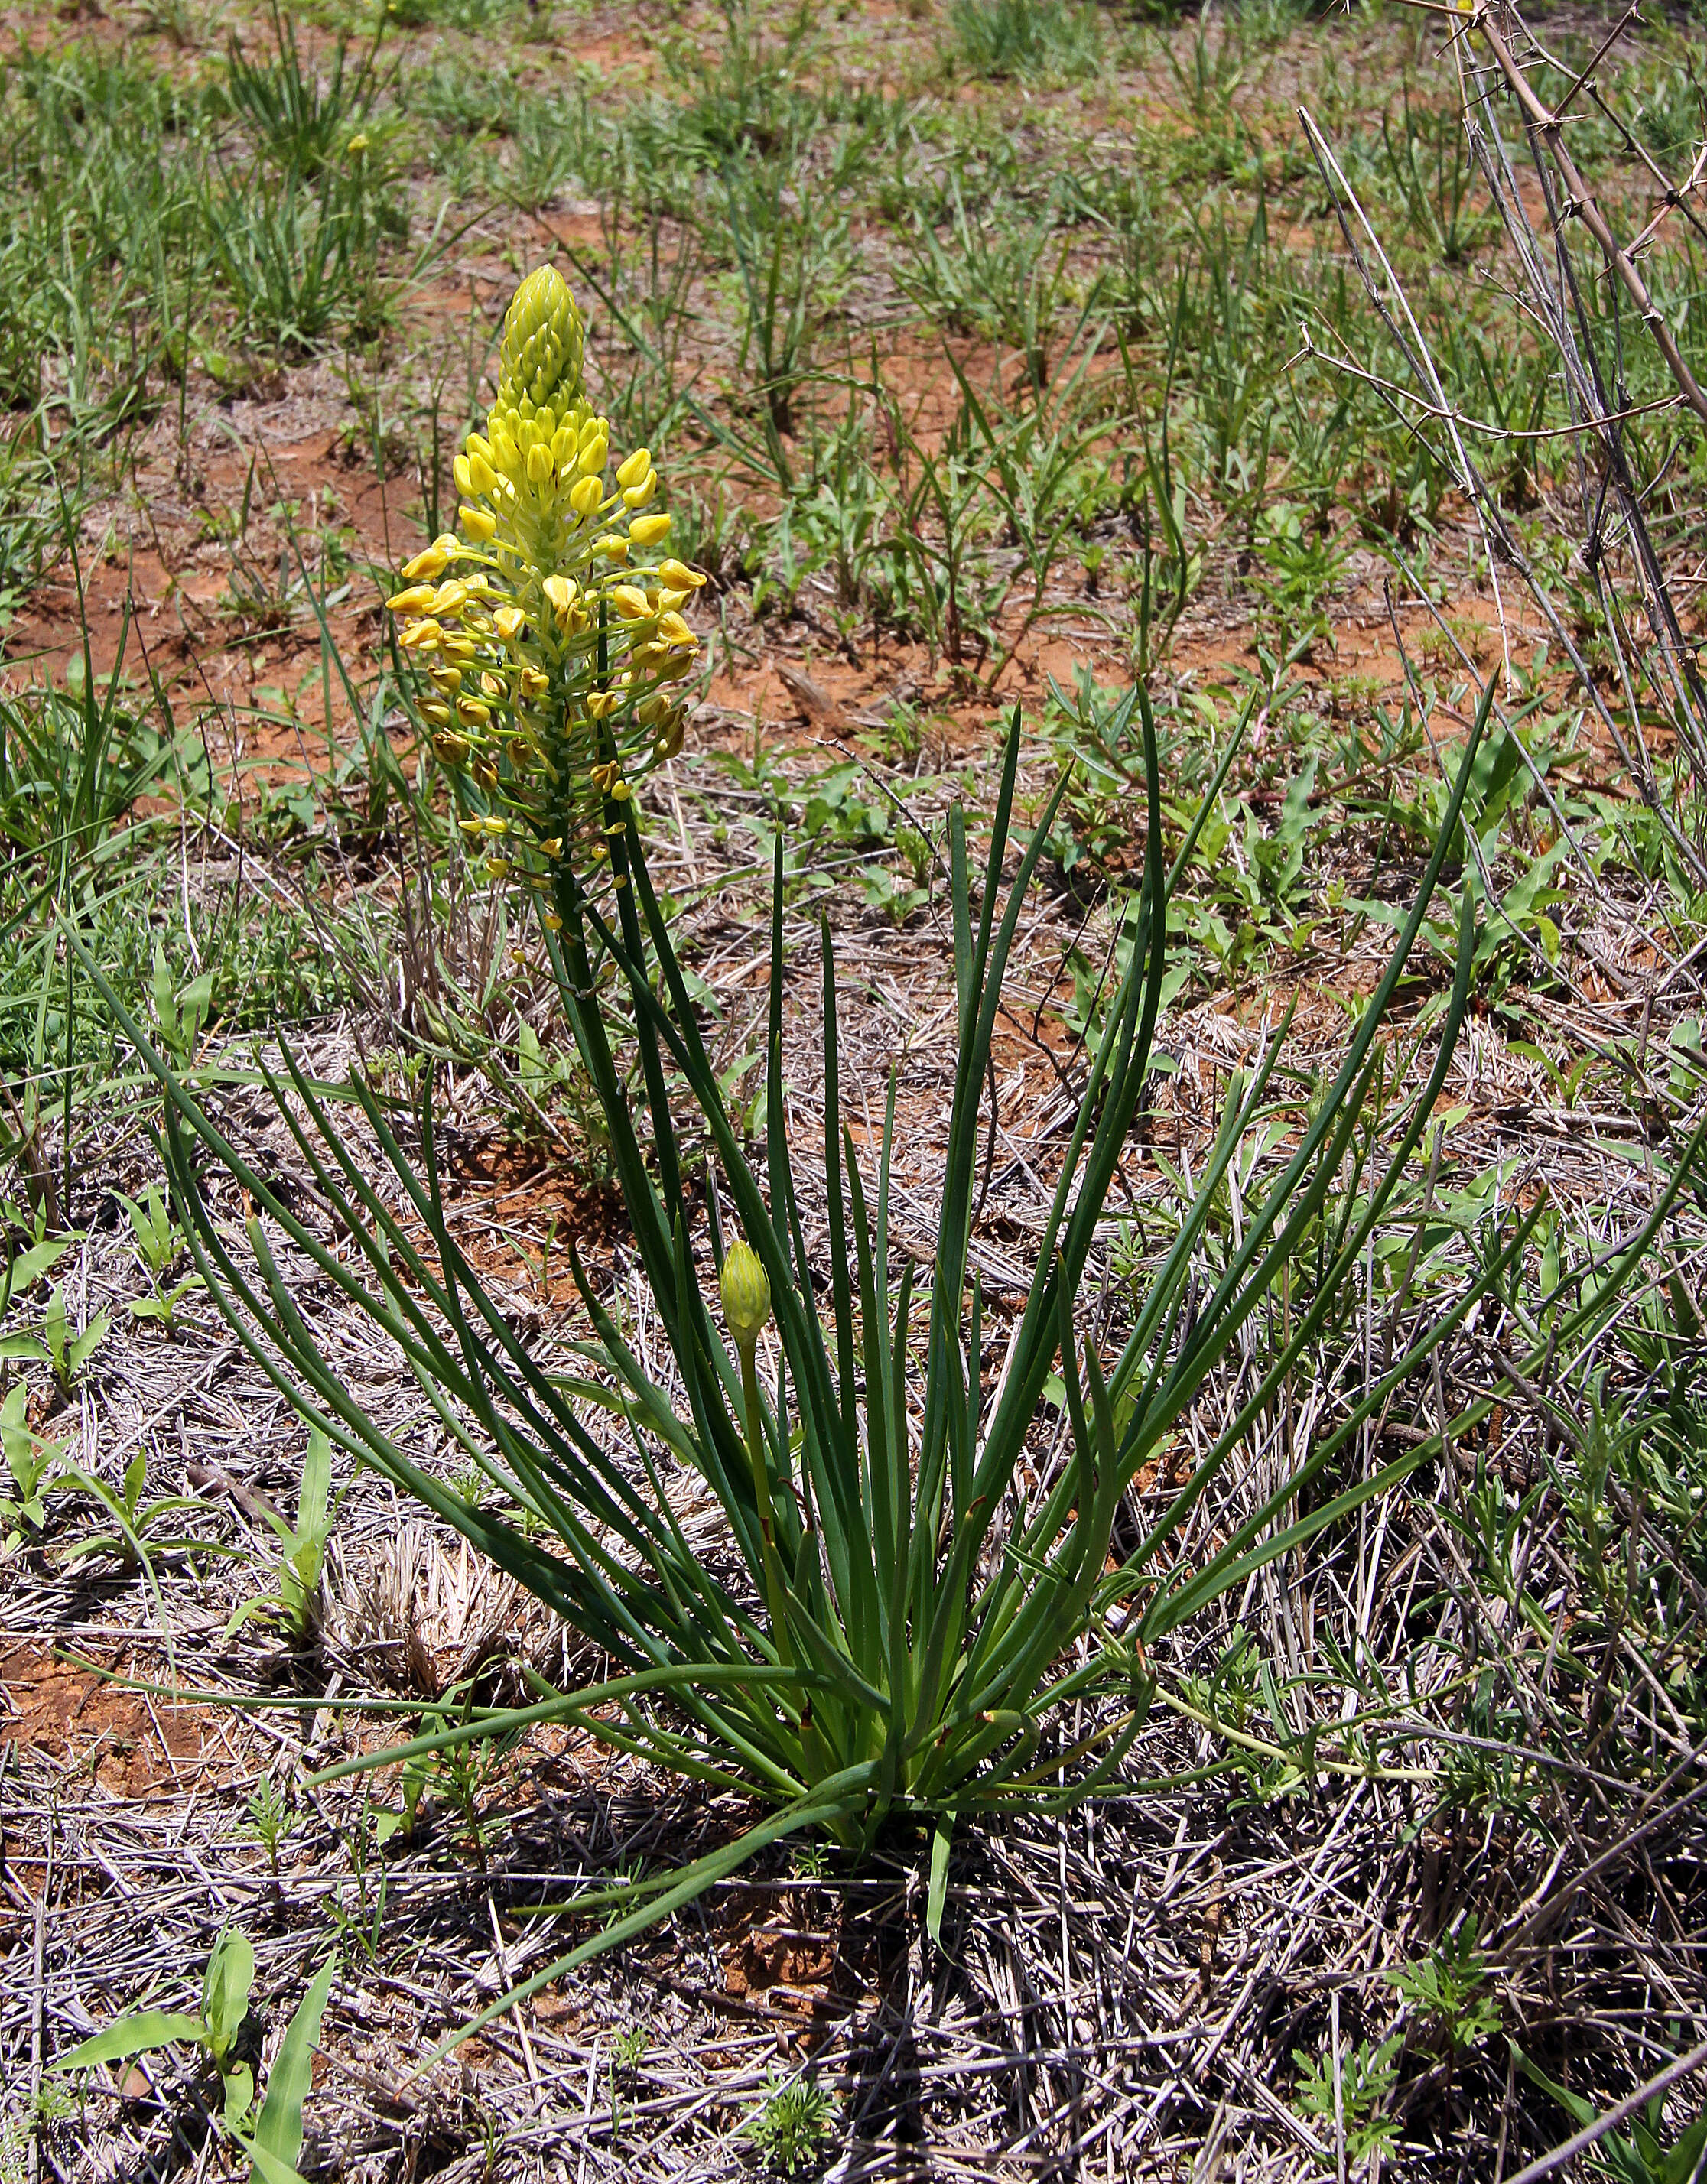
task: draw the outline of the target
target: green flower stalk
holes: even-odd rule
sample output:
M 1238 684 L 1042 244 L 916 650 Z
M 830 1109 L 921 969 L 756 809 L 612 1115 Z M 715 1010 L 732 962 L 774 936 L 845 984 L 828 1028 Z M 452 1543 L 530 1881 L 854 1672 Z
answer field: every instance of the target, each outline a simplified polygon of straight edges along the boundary
M 762 1574 L 775 1644 L 783 1660 L 791 1658 L 784 1605 L 784 1592 L 756 1373 L 756 1347 L 772 1312 L 770 1284 L 763 1262 L 748 1243 L 738 1239 L 725 1253 L 720 1279 L 720 1295 L 726 1323 L 739 1358 L 746 1440 L 761 1535 Z
M 606 861 L 639 782 L 682 744 L 687 703 L 679 686 L 697 664 L 698 641 L 681 614 L 705 577 L 665 553 L 671 517 L 653 509 L 660 482 L 647 448 L 632 451 L 609 479 L 611 426 L 584 397 L 583 322 L 566 282 L 548 265 L 527 276 L 505 315 L 498 390 L 484 434 L 471 433 L 455 464 L 460 535 L 441 535 L 404 568 L 405 588 L 387 603 L 404 620 L 399 644 L 427 665 L 434 694 L 421 706 L 439 762 L 474 785 L 479 808 L 460 822 L 490 878 L 548 893 L 559 860 L 575 857 L 584 877 Z

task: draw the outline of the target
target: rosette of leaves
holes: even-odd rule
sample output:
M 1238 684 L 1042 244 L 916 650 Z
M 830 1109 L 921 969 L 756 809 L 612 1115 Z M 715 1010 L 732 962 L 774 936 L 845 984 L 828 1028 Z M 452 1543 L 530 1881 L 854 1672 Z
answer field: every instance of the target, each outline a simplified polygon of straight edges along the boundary
M 698 661 L 698 642 L 681 612 L 706 578 L 667 552 L 671 518 L 655 506 L 661 480 L 644 447 L 612 465 L 610 422 L 588 402 L 583 383 L 583 327 L 567 285 L 549 265 L 522 281 L 505 315 L 497 395 L 484 433 L 471 433 L 455 460 L 460 533 L 438 537 L 404 567 L 405 587 L 387 603 L 402 620 L 398 644 L 423 666 L 431 691 L 417 701 L 437 757 L 458 779 L 462 828 L 491 879 L 549 893 L 553 869 L 565 855 L 585 871 L 605 862 L 639 780 L 681 745 L 686 705 L 681 685 Z
M 1472 989 L 1474 891 L 1464 890 L 1456 973 L 1429 1071 L 1378 1118 L 1371 1095 L 1387 1083 L 1381 1039 L 1459 821 L 1476 738 L 1461 767 L 1413 907 L 1336 1072 L 1304 1103 L 1275 1096 L 1280 1038 L 1231 1085 L 1192 1201 L 1113 1358 L 1081 1337 L 1074 1302 L 1145 1085 L 1163 984 L 1167 902 L 1209 805 L 1165 866 L 1154 727 L 1142 703 L 1148 837 L 1135 948 L 1097 1035 L 1024 1305 L 996 1364 L 973 1256 L 983 1087 L 1022 908 L 1054 814 L 1046 807 L 1003 897 L 1020 734 L 1016 714 L 980 888 L 972 885 L 964 815 L 951 814 L 949 858 L 957 1061 L 936 1234 L 923 1283 L 890 1231 L 893 1101 L 868 1173 L 842 1117 L 834 962 L 826 929 L 822 962 L 826 1128 L 821 1147 L 791 1143 L 781 1072 L 784 952 L 780 850 L 773 913 L 764 1181 L 726 1104 L 635 829 L 616 838 L 616 924 L 566 861 L 555 874 L 554 961 L 574 1039 L 600 1105 L 667 1375 L 647 1364 L 576 1261 L 594 1337 L 574 1372 L 555 1371 L 528 1347 L 464 1250 L 440 1190 L 430 1091 L 422 1093 L 420 1162 L 404 1151 L 380 1098 L 357 1084 L 385 1172 L 377 1177 L 300 1069 L 276 1089 L 338 1245 L 309 1227 L 161 1061 L 167 1164 L 202 1272 L 242 1341 L 310 1423 L 438 1515 L 605 1652 L 607 1680 L 508 1709 L 448 1694 L 436 1728 L 328 1772 L 388 1765 L 556 1721 L 683 1776 L 760 1797 L 769 1815 L 702 1859 L 559 1906 L 619 1913 L 518 1993 L 637 1932 L 783 1835 L 817 1828 L 858 1857 L 896 1819 L 930 1830 L 930 1923 L 941 1919 L 951 1830 L 981 1810 L 1068 1805 L 1113 1774 L 1141 1728 L 1167 1635 L 1424 1462 L 1440 1432 L 1380 1469 L 1339 1459 L 1521 1253 L 1537 1207 L 1376 1375 L 1355 1342 L 1336 1388 L 1337 1420 L 1202 1560 L 1177 1552 L 1183 1526 L 1295 1372 L 1318 1368 L 1358 1299 L 1362 1256 L 1433 1114 Z M 362 1407 L 297 1306 L 281 1240 L 393 1342 L 443 1424 L 487 1481 L 478 1500 L 458 1491 Z M 1233 1412 L 1130 1546 L 1113 1552 L 1116 1515 L 1209 1378 L 1235 1353 L 1243 1358 Z M 1240 1147 L 1286 1110 L 1292 1148 L 1204 1284 L 1202 1244 Z M 745 1240 L 708 1238 L 683 1184 L 687 1127 L 716 1155 Z M 1068 1430 L 1061 1465 L 1028 1497 L 1022 1464 L 1050 1380 L 1059 1379 Z M 726 1522 L 714 1557 L 695 1549 L 674 1508 L 672 1463 L 714 1494 Z M 600 997 L 613 971 L 626 989 L 644 1094 L 637 1102 Z M 248 1254 L 216 1217 L 204 1186 L 216 1162 L 248 1194 Z M 1562 1336 L 1603 1305 L 1646 1248 L 1653 1223 L 1608 1269 Z M 807 1175 L 828 1237 L 814 1268 L 801 1210 Z

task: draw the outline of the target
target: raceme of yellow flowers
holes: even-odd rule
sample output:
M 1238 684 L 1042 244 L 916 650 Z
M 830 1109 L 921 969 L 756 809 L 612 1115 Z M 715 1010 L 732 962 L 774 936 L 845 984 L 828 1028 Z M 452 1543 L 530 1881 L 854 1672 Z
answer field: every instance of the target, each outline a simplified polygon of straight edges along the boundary
M 671 518 L 654 508 L 660 480 L 644 447 L 617 465 L 610 478 L 609 421 L 594 412 L 583 393 L 583 324 L 567 286 L 553 267 L 540 267 L 520 285 L 505 316 L 498 391 L 485 435 L 471 433 L 455 464 L 461 537 L 443 534 L 404 568 L 405 588 L 388 603 L 404 620 L 399 643 L 427 665 L 434 694 L 421 705 L 439 761 L 478 784 L 482 811 L 460 822 L 489 878 L 549 891 L 557 860 L 578 856 L 583 874 L 606 860 L 644 774 L 681 747 L 685 706 L 680 684 L 695 666 L 699 644 L 680 611 L 706 578 L 667 553 Z

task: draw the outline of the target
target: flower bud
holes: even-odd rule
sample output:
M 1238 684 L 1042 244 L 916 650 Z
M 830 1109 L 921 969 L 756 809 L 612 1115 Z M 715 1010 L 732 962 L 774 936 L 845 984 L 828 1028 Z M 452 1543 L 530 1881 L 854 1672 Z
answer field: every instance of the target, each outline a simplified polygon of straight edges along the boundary
M 494 624 L 499 636 L 508 642 L 518 637 L 526 627 L 526 616 L 520 608 L 512 604 L 497 609 L 494 617 Z
M 544 265 L 528 276 L 520 285 L 506 314 L 500 356 L 497 410 L 520 411 L 524 402 L 536 410 L 555 403 L 566 409 L 580 398 L 582 377 L 583 336 L 581 320 L 568 287 L 555 268 Z
M 658 474 L 654 471 L 648 473 L 642 482 L 625 489 L 622 497 L 625 504 L 631 510 L 644 509 L 655 496 L 658 487 Z
M 617 469 L 616 478 L 619 487 L 625 488 L 638 485 L 651 469 L 651 456 L 649 449 L 643 447 L 633 451 Z
M 453 473 L 459 492 L 466 496 L 471 496 L 483 488 L 478 488 L 473 484 L 471 466 L 466 455 L 458 454 L 453 461 Z
M 546 578 L 543 588 L 546 598 L 553 608 L 561 627 L 564 625 L 575 599 L 577 588 L 573 582 L 560 574 L 555 574 Z
M 726 1252 L 721 1274 L 721 1296 L 726 1323 L 739 1350 L 750 1353 L 771 1317 L 770 1284 L 761 1260 L 744 1240 L 736 1240 Z
M 661 514 L 637 517 L 629 526 L 629 536 L 633 543 L 644 549 L 649 549 L 661 543 L 667 535 L 671 527 L 671 519 L 668 514 Z
M 555 471 L 548 446 L 536 444 L 529 448 L 526 460 L 526 473 L 529 483 L 537 487 L 545 485 L 552 477 Z
M 682 591 L 703 587 L 707 580 L 704 574 L 672 558 L 667 559 L 660 565 L 657 572 L 661 582 L 671 588 Z
M 414 615 L 431 605 L 436 595 L 434 586 L 427 584 L 417 584 L 410 587 L 391 597 L 386 603 L 388 610 L 395 613 Z
M 576 515 L 584 520 L 598 511 L 603 499 L 602 480 L 597 476 L 583 476 L 572 488 L 569 494 L 570 505 Z
M 496 532 L 496 521 L 486 510 L 463 505 L 459 510 L 460 519 L 465 530 L 472 537 L 484 542 L 491 539 Z
M 594 442 L 577 456 L 578 466 L 583 475 L 590 476 L 602 474 L 607 457 L 607 443 L 601 438 Z
M 591 550 L 594 555 L 625 564 L 628 555 L 629 546 L 628 538 L 622 535 L 612 533 L 602 537 L 594 542 Z
M 652 610 L 644 593 L 633 585 L 624 584 L 616 586 L 611 595 L 612 604 L 616 612 L 626 620 L 637 621 L 648 617 Z

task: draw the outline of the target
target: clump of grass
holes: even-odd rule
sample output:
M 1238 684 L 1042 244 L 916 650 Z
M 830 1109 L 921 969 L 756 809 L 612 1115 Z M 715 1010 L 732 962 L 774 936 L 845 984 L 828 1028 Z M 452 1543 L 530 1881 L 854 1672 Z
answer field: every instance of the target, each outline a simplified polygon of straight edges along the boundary
M 1107 57 L 1109 31 L 1093 8 L 1077 4 L 1077 0 L 951 0 L 950 26 L 952 54 L 970 73 L 994 76 L 1084 76 Z

